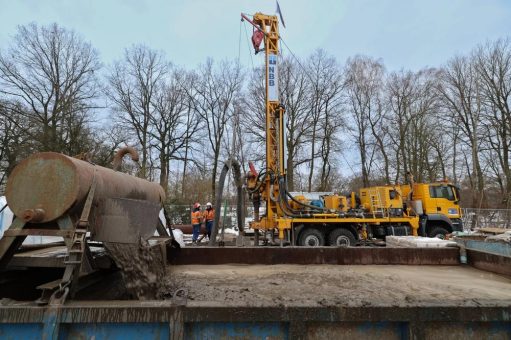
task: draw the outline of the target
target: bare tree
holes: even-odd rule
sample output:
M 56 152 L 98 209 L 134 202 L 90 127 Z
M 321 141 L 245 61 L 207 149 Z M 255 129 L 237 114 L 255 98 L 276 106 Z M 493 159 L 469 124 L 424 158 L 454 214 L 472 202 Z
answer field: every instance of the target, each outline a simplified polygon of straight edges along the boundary
M 481 125 L 482 111 L 483 109 L 481 99 L 481 85 L 476 72 L 474 63 L 467 57 L 457 56 L 450 60 L 442 71 L 441 76 L 443 81 L 441 86 L 439 86 L 439 90 L 442 95 L 444 107 L 451 113 L 452 124 L 458 123 L 463 133 L 466 143 L 470 149 L 472 168 L 469 176 L 472 190 L 474 191 L 473 200 L 473 206 L 479 205 L 479 198 L 483 196 L 484 184 L 484 177 L 480 163 Z
M 361 166 L 362 181 L 364 186 L 369 186 L 369 178 L 374 159 L 375 151 L 375 145 L 371 133 L 369 121 L 369 117 L 378 109 L 378 97 L 382 87 L 382 79 L 384 72 L 384 67 L 381 62 L 365 56 L 357 56 L 348 59 L 345 70 L 346 88 L 345 92 L 350 120 L 349 130 L 351 135 L 356 139 L 355 143 L 359 151 Z
M 33 23 L 26 26 L 20 26 L 10 46 L 0 53 L 0 92 L 11 111 L 18 115 L 6 116 L 18 129 L 29 136 L 35 144 L 34 150 L 65 152 L 70 154 L 81 152 L 86 146 L 81 141 L 91 119 L 91 109 L 95 107 L 95 99 L 98 95 L 96 72 L 100 67 L 97 52 L 78 35 L 55 24 L 40 26 Z M 21 123 L 30 122 L 30 128 L 23 126 L 13 117 L 22 117 Z
M 391 73 L 388 78 L 386 84 L 386 96 L 391 114 L 387 122 L 390 128 L 386 129 L 394 147 L 395 169 L 395 182 L 397 182 L 406 175 L 409 170 L 406 148 L 406 137 L 409 132 L 409 126 L 414 118 L 411 110 L 411 106 L 415 98 L 416 88 L 414 73 L 401 71 Z
M 30 125 L 25 116 L 19 114 L 20 108 L 12 109 L 12 104 L 0 101 L 0 188 L 2 193 L 7 178 L 18 162 L 20 160 L 28 156 L 32 151 L 32 141 L 28 135 L 24 131 L 30 129 Z
M 123 59 L 115 62 L 108 77 L 109 88 L 108 95 L 113 104 L 113 110 L 117 113 L 116 117 L 121 125 L 125 126 L 134 133 L 141 150 L 140 171 L 139 176 L 145 178 L 149 175 L 148 168 L 150 161 L 150 153 L 151 123 L 156 111 L 154 104 L 157 91 L 163 85 L 165 78 L 169 71 L 169 64 L 160 53 L 142 45 L 137 45 L 125 51 Z
M 343 90 L 344 84 L 340 68 L 335 59 L 335 58 L 327 56 L 323 50 L 318 50 L 308 59 L 308 66 L 311 84 L 309 92 L 311 125 L 310 134 L 310 169 L 308 181 L 308 192 L 312 190 L 312 180 L 314 176 L 314 164 L 315 158 L 319 157 L 321 161 L 320 168 L 320 178 L 317 190 L 324 191 L 329 187 L 329 182 L 334 151 L 338 151 L 336 147 L 338 143 L 337 136 L 338 129 L 345 124 L 344 120 L 339 110 L 341 102 L 341 91 Z M 318 149 L 315 143 L 319 144 Z
M 201 65 L 195 78 L 187 92 L 193 109 L 199 114 L 205 126 L 207 133 L 207 143 L 212 153 L 212 158 L 205 150 L 204 157 L 212 161 L 212 173 L 211 186 L 212 194 L 215 194 L 216 182 L 216 178 L 222 142 L 225 136 L 226 128 L 234 113 L 234 105 L 241 93 L 241 89 L 243 80 L 243 75 L 241 69 L 238 64 L 226 61 L 219 63 L 215 69 L 213 59 L 208 59 L 205 64 Z
M 478 47 L 473 53 L 474 67 L 478 76 L 483 103 L 488 108 L 485 111 L 486 125 L 489 125 L 487 132 L 486 138 L 489 143 L 490 148 L 494 150 L 493 155 L 498 159 L 501 170 L 505 179 L 505 193 L 503 196 L 503 202 L 506 203 L 511 199 L 511 174 L 510 161 L 511 139 L 511 112 L 510 108 L 511 102 L 511 41 L 508 39 L 502 39 Z
M 199 121 L 198 117 L 192 110 L 185 88 L 190 85 L 190 80 L 185 70 L 177 68 L 171 71 L 168 78 L 164 83 L 160 84 L 153 98 L 154 114 L 150 115 L 150 124 L 153 128 L 149 131 L 154 141 L 154 146 L 159 155 L 160 169 L 160 184 L 167 192 L 169 183 L 170 160 L 178 160 L 187 162 L 187 146 L 190 145 L 190 139 L 195 134 L 199 127 Z

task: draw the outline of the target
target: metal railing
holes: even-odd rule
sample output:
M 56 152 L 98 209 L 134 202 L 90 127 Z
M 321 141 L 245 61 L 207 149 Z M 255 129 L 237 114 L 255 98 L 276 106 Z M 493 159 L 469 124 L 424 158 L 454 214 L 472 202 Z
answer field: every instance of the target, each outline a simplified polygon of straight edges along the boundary
M 463 216 L 462 218 L 465 231 L 466 230 L 473 230 L 479 228 L 500 228 L 507 229 L 511 228 L 511 209 L 488 209 L 466 208 L 462 208 Z
M 511 209 L 487 209 L 463 208 L 463 218 L 462 216 L 464 230 L 473 230 L 479 228 L 489 228 L 487 227 L 498 228 L 511 229 Z M 187 224 L 191 223 L 190 219 L 191 205 L 170 205 L 170 216 L 173 224 Z M 236 225 L 236 205 L 228 205 L 226 208 L 226 227 L 231 227 Z M 249 219 L 253 216 L 253 207 L 247 207 L 247 211 L 245 217 Z M 224 213 L 224 209 L 222 206 L 221 215 L 221 222 L 223 219 Z M 261 209 L 262 214 L 263 209 Z

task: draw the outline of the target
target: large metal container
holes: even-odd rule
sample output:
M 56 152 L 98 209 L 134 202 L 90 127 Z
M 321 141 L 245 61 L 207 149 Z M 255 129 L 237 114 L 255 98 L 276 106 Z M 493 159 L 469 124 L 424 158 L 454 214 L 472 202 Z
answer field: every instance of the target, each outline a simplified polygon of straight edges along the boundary
M 412 287 L 418 294 L 406 295 L 399 293 L 399 286 L 421 282 L 421 276 L 414 281 L 396 281 L 394 290 L 381 289 L 371 293 L 366 291 L 366 282 L 362 281 L 339 281 L 339 291 L 352 289 L 352 296 L 346 295 L 337 302 L 335 293 L 329 301 L 311 300 L 309 304 L 296 303 L 302 294 L 311 294 L 311 287 L 320 287 L 324 280 L 333 278 L 317 277 L 317 284 L 288 284 L 284 287 L 275 284 L 267 290 L 275 292 L 253 305 L 242 296 L 257 294 L 251 290 L 257 285 L 238 285 L 239 277 L 233 274 L 225 286 L 239 297 L 221 304 L 209 295 L 201 295 L 199 285 L 188 293 L 195 299 L 175 298 L 157 301 L 97 300 L 68 301 L 64 306 L 38 306 L 24 302 L 17 304 L 12 300 L 0 306 L 0 337 L 8 339 L 141 339 L 397 339 L 510 339 L 511 330 L 510 295 L 506 290 L 501 290 L 508 279 L 472 269 L 468 266 L 459 264 L 459 254 L 456 248 L 353 248 L 261 247 L 251 248 L 229 247 L 221 248 L 195 247 L 167 252 L 175 270 L 172 275 L 180 276 L 180 264 L 199 264 L 201 269 L 189 267 L 188 272 L 198 276 L 218 277 L 218 265 L 241 264 L 245 270 L 255 263 L 271 266 L 286 263 L 303 266 L 302 272 L 324 264 L 348 264 L 349 270 L 365 270 L 369 275 L 365 281 L 375 281 L 378 276 L 372 276 L 372 271 L 401 268 L 412 263 L 410 270 L 417 270 L 417 264 L 426 268 L 443 267 L 444 276 L 438 278 L 438 286 L 426 284 Z M 473 276 L 474 281 L 486 276 L 488 286 L 465 290 L 466 296 L 457 292 L 462 273 Z M 453 295 L 446 299 L 437 294 L 448 285 Z M 376 298 L 378 294 L 390 298 L 387 300 Z M 279 268 L 276 275 L 285 275 Z M 262 267 L 253 267 L 256 273 Z M 471 250 L 467 249 L 469 259 Z
M 94 196 L 93 207 L 96 211 L 95 216 L 99 216 L 104 209 L 107 200 L 117 198 L 142 200 L 158 204 L 164 201 L 165 197 L 164 190 L 159 184 L 99 166 L 58 153 L 50 152 L 36 153 L 19 163 L 7 180 L 6 195 L 9 206 L 16 216 L 26 222 L 37 223 L 42 223 L 56 220 L 67 213 L 72 217 L 78 217 L 85 202 L 89 190 L 93 181 L 94 173 L 96 173 L 96 187 Z

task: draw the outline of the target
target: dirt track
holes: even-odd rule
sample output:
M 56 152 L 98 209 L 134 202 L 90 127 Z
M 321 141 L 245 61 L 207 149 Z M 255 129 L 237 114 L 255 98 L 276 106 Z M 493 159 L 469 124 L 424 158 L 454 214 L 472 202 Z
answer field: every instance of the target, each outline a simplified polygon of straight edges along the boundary
M 359 266 L 314 265 L 183 265 L 167 267 L 167 284 L 168 289 L 187 288 L 189 292 L 189 305 L 193 305 L 194 301 L 213 305 L 246 306 L 399 306 L 511 306 L 511 279 L 464 266 L 406 266 L 402 265 L 382 266 L 373 265 Z

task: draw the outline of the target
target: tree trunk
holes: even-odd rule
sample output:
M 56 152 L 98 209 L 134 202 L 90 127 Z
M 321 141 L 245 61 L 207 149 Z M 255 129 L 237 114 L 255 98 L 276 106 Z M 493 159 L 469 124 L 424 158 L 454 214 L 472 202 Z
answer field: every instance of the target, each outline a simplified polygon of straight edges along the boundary
M 294 147 L 289 145 L 291 144 L 289 142 L 288 144 L 288 148 L 287 167 L 287 182 L 288 190 L 290 191 L 294 191 L 294 160 L 293 156 L 294 152 Z

